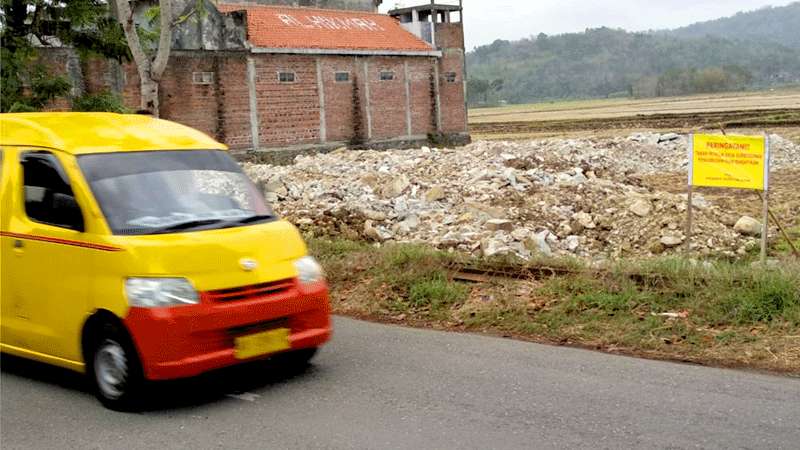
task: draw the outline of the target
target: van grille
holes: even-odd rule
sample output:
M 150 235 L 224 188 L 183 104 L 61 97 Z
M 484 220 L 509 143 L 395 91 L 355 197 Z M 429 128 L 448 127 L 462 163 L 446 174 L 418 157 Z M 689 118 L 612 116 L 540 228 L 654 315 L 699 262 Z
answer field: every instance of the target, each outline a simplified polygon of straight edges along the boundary
M 205 292 L 204 297 L 209 300 L 215 302 L 227 302 L 259 299 L 268 296 L 282 293 L 294 287 L 294 279 L 286 279 L 277 281 L 247 286 Z

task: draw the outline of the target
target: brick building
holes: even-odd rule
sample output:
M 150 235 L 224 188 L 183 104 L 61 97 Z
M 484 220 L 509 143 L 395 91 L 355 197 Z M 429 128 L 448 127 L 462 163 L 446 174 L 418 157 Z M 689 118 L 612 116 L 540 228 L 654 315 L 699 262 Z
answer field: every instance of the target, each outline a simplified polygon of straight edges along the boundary
M 311 147 L 336 147 L 345 144 L 391 145 L 426 140 L 435 136 L 458 142 L 468 141 L 465 100 L 464 42 L 460 6 L 428 4 L 417 8 L 398 9 L 387 15 L 377 13 L 378 0 L 234 1 L 206 3 L 207 14 L 183 22 L 174 32 L 172 53 L 160 86 L 161 117 L 196 127 L 239 150 L 264 150 Z M 64 54 L 48 57 L 64 59 L 78 91 L 95 92 L 106 90 L 121 92 L 127 106 L 139 108 L 139 79 L 134 65 L 120 66 L 107 60 L 73 61 L 76 57 L 64 49 Z M 190 15 L 194 0 L 176 2 L 176 14 Z M 325 6 L 312 8 L 298 5 Z

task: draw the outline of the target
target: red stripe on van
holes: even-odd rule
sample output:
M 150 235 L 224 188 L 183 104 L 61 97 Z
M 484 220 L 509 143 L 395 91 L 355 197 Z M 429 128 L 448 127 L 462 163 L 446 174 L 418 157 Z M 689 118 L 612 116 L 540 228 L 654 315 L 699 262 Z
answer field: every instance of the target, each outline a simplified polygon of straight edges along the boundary
M 17 239 L 38 241 L 62 245 L 66 245 L 96 250 L 114 252 L 123 251 L 123 248 L 85 242 L 49 237 L 0 231 L 0 236 L 13 238 Z

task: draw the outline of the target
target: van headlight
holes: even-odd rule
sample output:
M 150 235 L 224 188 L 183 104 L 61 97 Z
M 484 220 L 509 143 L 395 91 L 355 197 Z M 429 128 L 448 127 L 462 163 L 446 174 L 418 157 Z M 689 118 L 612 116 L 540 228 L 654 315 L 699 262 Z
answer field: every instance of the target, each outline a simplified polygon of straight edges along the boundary
M 184 278 L 127 278 L 125 284 L 125 291 L 130 306 L 149 308 L 164 307 L 195 304 L 199 303 L 199 297 L 197 292 L 189 281 Z
M 312 256 L 306 256 L 295 261 L 294 265 L 298 272 L 298 277 L 301 284 L 315 283 L 324 280 L 324 271 L 318 262 Z

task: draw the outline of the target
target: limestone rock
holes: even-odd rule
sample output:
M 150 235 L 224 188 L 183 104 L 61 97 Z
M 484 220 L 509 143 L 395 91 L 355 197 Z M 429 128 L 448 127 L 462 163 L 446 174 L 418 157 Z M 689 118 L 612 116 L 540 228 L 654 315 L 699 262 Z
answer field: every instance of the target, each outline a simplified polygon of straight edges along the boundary
M 738 220 L 734 226 L 734 230 L 740 234 L 747 236 L 759 236 L 762 232 L 762 224 L 757 220 L 751 217 L 747 216 L 743 216 Z
M 396 177 L 384 188 L 383 192 L 383 196 L 387 198 L 394 198 L 398 197 L 404 193 L 410 186 L 410 181 L 408 177 L 404 174 Z
M 645 217 L 649 216 L 652 211 L 652 203 L 644 199 L 639 199 L 632 204 L 629 208 L 631 212 L 640 217 Z
M 595 229 L 596 225 L 591 215 L 585 212 L 579 212 L 572 217 L 585 229 Z
M 513 230 L 513 224 L 511 221 L 502 219 L 491 219 L 486 222 L 486 228 L 491 231 L 496 231 L 500 230 L 510 232 Z
M 575 235 L 571 235 L 566 238 L 565 242 L 567 250 L 571 251 L 569 252 L 574 252 L 579 248 L 580 244 L 580 238 Z
M 443 186 L 433 186 L 425 195 L 425 200 L 430 203 L 441 200 L 445 198 L 445 192 Z
M 684 242 L 684 238 L 674 235 L 668 235 L 661 237 L 660 242 L 664 247 L 668 248 L 672 248 L 676 247 L 680 245 Z
M 546 230 L 529 238 L 525 243 L 526 248 L 533 254 L 539 254 L 543 255 L 548 256 L 552 255 L 552 250 L 550 246 L 547 241 L 547 238 L 550 232 Z

